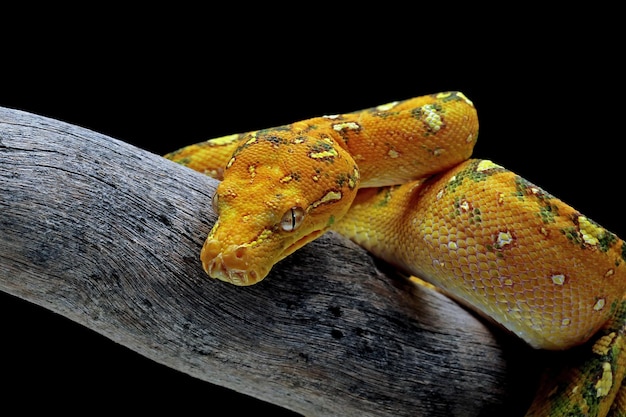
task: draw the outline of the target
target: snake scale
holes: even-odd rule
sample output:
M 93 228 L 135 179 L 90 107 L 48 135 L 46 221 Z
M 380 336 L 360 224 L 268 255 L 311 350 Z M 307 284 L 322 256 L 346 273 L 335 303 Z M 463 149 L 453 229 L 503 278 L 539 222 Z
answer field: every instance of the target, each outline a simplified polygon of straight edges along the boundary
M 165 157 L 221 180 L 212 204 L 219 217 L 202 248 L 201 258 L 204 269 L 212 277 L 238 285 L 251 285 L 265 278 L 274 264 L 329 230 L 335 230 L 401 270 L 432 283 L 454 299 L 488 317 L 535 348 L 562 350 L 590 341 L 589 359 L 545 381 L 527 416 L 623 415 L 626 395 L 619 390 L 626 365 L 622 347 L 626 284 L 626 245 L 617 236 L 537 186 L 490 160 L 470 159 L 478 134 L 478 114 L 472 102 L 460 92 L 445 92 L 400 101 L 350 113 L 317 117 L 283 126 L 221 137 L 185 147 Z

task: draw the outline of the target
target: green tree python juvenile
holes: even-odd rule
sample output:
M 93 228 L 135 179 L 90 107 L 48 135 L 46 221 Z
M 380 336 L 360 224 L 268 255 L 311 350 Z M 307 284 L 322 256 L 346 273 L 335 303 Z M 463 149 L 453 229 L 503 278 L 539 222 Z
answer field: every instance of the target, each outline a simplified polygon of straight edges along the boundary
M 206 240 L 201 253 L 202 266 L 210 276 L 237 285 L 253 285 L 266 277 L 274 264 L 332 228 L 399 269 L 433 284 L 455 299 L 490 318 L 535 348 L 557 350 L 568 349 L 596 337 L 589 360 L 561 378 L 547 381 L 528 412 L 528 416 L 619 415 L 622 394 L 618 394 L 624 370 L 622 325 L 626 309 L 623 297 L 626 290 L 626 247 L 623 240 L 534 184 L 489 160 L 470 159 L 478 134 L 478 117 L 472 102 L 460 92 L 445 92 L 387 104 L 351 113 L 318 117 L 278 127 L 222 137 L 185 147 L 165 157 L 221 180 L 212 203 L 219 218 Z

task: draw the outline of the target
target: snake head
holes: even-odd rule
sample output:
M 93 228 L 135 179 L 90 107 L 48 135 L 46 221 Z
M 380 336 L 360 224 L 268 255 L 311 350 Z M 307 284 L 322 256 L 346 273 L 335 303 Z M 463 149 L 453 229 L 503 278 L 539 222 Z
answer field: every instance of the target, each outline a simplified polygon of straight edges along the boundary
M 292 126 L 251 133 L 243 139 L 239 148 L 235 151 L 224 172 L 224 179 L 218 186 L 213 201 L 215 210 L 219 217 L 203 246 L 201 258 L 204 269 L 211 277 L 242 286 L 255 284 L 266 276 L 274 264 L 321 235 L 337 220 L 347 212 L 355 196 L 359 181 L 359 173 L 351 156 L 334 141 L 322 133 L 312 136 L 297 134 Z

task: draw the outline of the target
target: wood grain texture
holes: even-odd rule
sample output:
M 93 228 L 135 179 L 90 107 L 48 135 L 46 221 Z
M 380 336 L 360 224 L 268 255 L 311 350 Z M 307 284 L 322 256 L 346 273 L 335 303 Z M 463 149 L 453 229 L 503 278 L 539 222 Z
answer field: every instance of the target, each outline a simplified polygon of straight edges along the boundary
M 86 129 L 20 111 L 0 108 L 0 289 L 65 316 L 153 360 L 197 378 L 241 392 L 308 416 L 486 416 L 523 414 L 523 406 L 533 392 L 535 371 L 515 365 L 520 354 L 528 361 L 536 353 L 496 331 L 438 292 L 410 285 L 358 247 L 335 233 L 326 235 L 280 263 L 266 280 L 252 287 L 240 288 L 207 278 L 198 261 L 199 250 L 215 218 L 210 205 L 216 181 L 130 145 Z

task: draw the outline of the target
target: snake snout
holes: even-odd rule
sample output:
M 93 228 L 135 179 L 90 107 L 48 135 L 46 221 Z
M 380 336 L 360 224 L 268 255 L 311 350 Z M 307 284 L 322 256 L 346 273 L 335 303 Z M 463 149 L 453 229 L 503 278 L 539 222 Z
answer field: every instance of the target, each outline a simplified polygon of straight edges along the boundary
M 232 245 L 224 249 L 217 240 L 207 240 L 205 243 L 201 253 L 201 258 L 203 267 L 209 276 L 224 281 L 240 286 L 246 286 L 254 284 L 263 278 L 253 267 L 249 254 L 248 247 L 243 245 Z

